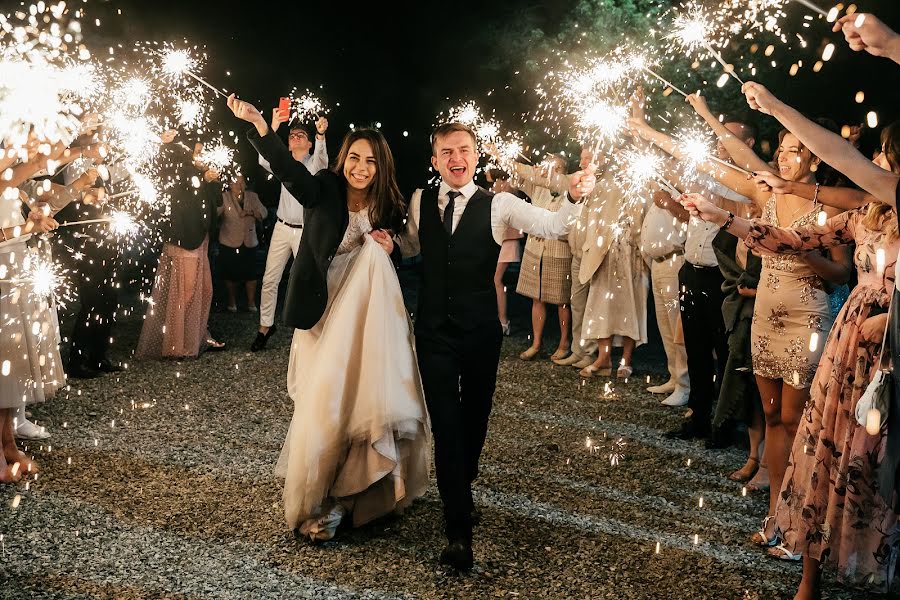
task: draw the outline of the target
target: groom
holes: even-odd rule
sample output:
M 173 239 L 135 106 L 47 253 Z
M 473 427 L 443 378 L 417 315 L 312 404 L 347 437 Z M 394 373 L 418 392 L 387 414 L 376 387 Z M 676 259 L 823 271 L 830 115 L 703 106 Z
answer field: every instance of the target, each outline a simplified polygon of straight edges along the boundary
M 507 227 L 545 238 L 557 238 L 566 235 L 571 218 L 579 211 L 576 202 L 591 192 L 595 184 L 592 168 L 570 176 L 567 201 L 554 213 L 531 205 L 506 191 L 495 195 L 477 186 L 473 180 L 479 156 L 475 132 L 461 123 L 450 123 L 439 126 L 432 135 L 432 165 L 442 177 L 438 189 L 417 190 L 412 196 L 406 230 L 396 237 L 397 244 L 404 256 L 422 255 L 424 279 L 415 324 L 416 349 L 434 440 L 437 483 L 444 507 L 447 544 L 439 560 L 463 571 L 473 568 L 472 536 L 474 507 L 471 484 L 477 478 L 479 461 L 486 436 L 502 342 L 493 280 L 500 249 Z

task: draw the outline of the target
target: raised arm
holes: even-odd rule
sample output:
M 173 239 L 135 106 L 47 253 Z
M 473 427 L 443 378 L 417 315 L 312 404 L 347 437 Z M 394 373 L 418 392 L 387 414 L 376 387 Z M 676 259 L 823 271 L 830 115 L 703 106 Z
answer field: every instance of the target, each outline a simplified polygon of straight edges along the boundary
M 271 129 L 257 109 L 252 104 L 239 100 L 232 94 L 228 99 L 228 106 L 237 117 L 255 126 L 248 133 L 248 139 L 263 159 L 267 161 L 272 172 L 299 203 L 308 207 L 313 205 L 318 201 L 320 194 L 320 183 L 303 164 L 295 160 L 288 149 Z
M 709 175 L 727 187 L 746 197 L 753 199 L 757 204 L 761 205 L 766 201 L 758 195 L 754 182 L 750 180 L 735 170 L 722 167 L 710 162 L 705 162 L 697 165 L 696 170 Z M 680 148 L 673 138 L 652 128 L 647 122 L 632 118 L 629 122 L 633 132 L 655 145 L 682 162 L 686 162 L 688 158 L 684 151 Z
M 759 190 L 764 193 L 789 194 L 811 200 L 817 200 L 823 205 L 843 210 L 852 210 L 866 205 L 877 199 L 867 192 L 853 188 L 820 186 L 816 184 L 783 180 L 777 174 L 766 172 L 758 172 L 753 176 Z
M 555 239 L 567 235 L 570 227 L 578 211 L 577 202 L 592 193 L 596 183 L 593 165 L 568 177 L 568 191 L 558 210 L 554 212 L 537 207 L 508 192 L 502 192 L 494 196 L 492 207 L 492 220 L 498 220 L 504 225 L 538 237 Z
M 698 94 L 691 94 L 686 99 L 696 112 L 710 127 L 728 152 L 735 164 L 753 172 L 774 172 L 773 168 L 756 154 L 751 147 L 733 134 L 712 114 L 704 98 Z
M 879 200 L 896 208 L 897 187 L 900 177 L 874 164 L 840 136 L 818 125 L 778 99 L 763 86 L 754 82 L 749 82 L 742 87 L 749 105 L 756 110 L 773 116 L 795 135 L 816 156 L 851 179 L 855 183 Z
M 854 242 L 855 225 L 852 221 L 859 218 L 859 210 L 843 212 L 827 220 L 824 225 L 812 225 L 794 228 L 784 228 L 731 215 L 725 210 L 718 207 L 707 199 L 697 194 L 687 194 L 682 197 L 682 202 L 692 216 L 717 224 L 729 233 L 745 240 L 749 247 L 764 254 L 799 254 L 812 250 L 823 250 L 847 245 Z
M 836 21 L 833 27 L 833 32 L 842 31 L 850 48 L 855 51 L 865 51 L 875 56 L 882 56 L 888 58 L 896 63 L 900 64 L 900 36 L 872 14 L 863 13 L 859 14 L 849 14 Z
M 515 163 L 515 172 L 517 176 L 526 182 L 543 187 L 560 194 L 565 193 L 568 188 L 568 180 L 565 175 L 558 173 L 552 173 L 548 176 L 542 175 L 540 167 L 519 163 Z

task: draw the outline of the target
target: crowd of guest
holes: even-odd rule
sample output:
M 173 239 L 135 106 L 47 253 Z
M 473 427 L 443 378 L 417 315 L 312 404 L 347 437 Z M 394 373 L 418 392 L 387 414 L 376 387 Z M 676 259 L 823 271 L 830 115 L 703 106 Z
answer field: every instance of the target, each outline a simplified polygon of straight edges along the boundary
M 559 305 L 561 337 L 552 362 L 579 369 L 582 377 L 613 376 L 611 347 L 623 347 L 616 378 L 633 375 L 633 347 L 646 342 L 648 283 L 667 360 L 668 380 L 647 390 L 666 395 L 663 405 L 688 408 L 683 426 L 667 435 L 681 440 L 702 439 L 709 451 L 732 445 L 736 431 L 747 432 L 747 463 L 728 477 L 752 491 L 769 492 L 769 509 L 751 540 L 777 559 L 803 562 L 803 575 L 796 598 L 818 598 L 823 564 L 834 565 L 840 580 L 884 592 L 890 588 L 899 547 L 897 469 L 900 460 L 900 420 L 893 402 L 872 414 L 856 406 L 888 356 L 898 357 L 898 320 L 893 306 L 895 257 L 900 249 L 896 211 L 897 180 L 900 173 L 900 122 L 886 126 L 872 157 L 859 153 L 859 129 L 845 125 L 842 137 L 829 119 L 808 120 L 753 82 L 743 88 L 751 107 L 777 118 L 784 127 L 770 161 L 756 153 L 758 134 L 750 118 L 715 114 L 700 95 L 688 95 L 687 100 L 718 141 L 717 158 L 739 168 L 726 168 L 712 161 L 696 166 L 677 141 L 653 127 L 644 113 L 642 93 L 636 90 L 629 130 L 636 139 L 665 153 L 667 160 L 659 189 L 646 190 L 646 202 L 628 203 L 625 181 L 601 172 L 607 161 L 585 148 L 581 159 L 598 165 L 598 184 L 569 233 L 567 251 L 547 246 L 547 240 L 527 239 L 517 291 L 533 300 L 531 345 L 519 357 L 530 361 L 540 356 L 546 302 Z M 863 19 L 847 17 L 839 22 L 852 48 L 900 60 L 900 37 L 869 14 Z M 542 169 L 521 165 L 509 180 L 550 207 L 561 166 L 550 156 Z M 868 393 L 877 395 L 877 380 Z M 847 297 L 846 284 L 856 281 Z
M 682 426 L 668 434 L 672 439 L 701 439 L 709 451 L 735 444 L 737 432 L 747 437 L 747 462 L 728 477 L 751 490 L 769 494 L 768 508 L 751 540 L 779 559 L 803 562 L 803 577 L 796 598 L 818 598 L 822 565 L 833 564 L 842 580 L 884 592 L 891 586 L 900 538 L 896 471 L 900 460 L 900 412 L 892 404 L 873 434 L 857 417 L 857 404 L 886 356 L 897 358 L 900 320 L 896 317 L 894 271 L 900 245 L 896 209 L 900 154 L 900 122 L 884 128 L 875 157 L 865 156 L 826 123 L 808 120 L 757 83 L 743 87 L 750 107 L 773 116 L 783 125 L 773 157 L 761 157 L 758 131 L 748 116 L 717 115 L 698 94 L 686 98 L 718 143 L 718 162 L 694 164 L 677 141 L 650 124 L 641 89 L 635 90 L 627 143 L 656 148 L 667 156 L 660 183 L 639 191 L 640 201 L 622 201 L 635 195 L 600 150 L 584 147 L 577 168 L 596 167 L 597 184 L 563 239 L 546 239 L 507 230 L 494 276 L 500 325 L 510 335 L 508 266 L 519 262 L 515 292 L 531 301 L 529 345 L 518 354 L 522 361 L 548 360 L 585 378 L 634 376 L 634 349 L 648 342 L 648 301 L 652 303 L 666 362 L 666 381 L 646 388 L 667 407 L 688 409 Z M 108 160 L 102 130 L 87 114 L 80 137 L 67 145 L 34 138 L 26 153 L 0 153 L 0 311 L 3 333 L 0 343 L 0 482 L 13 482 L 39 467 L 16 446 L 16 439 L 43 440 L 51 434 L 28 419 L 27 406 L 50 399 L 71 378 L 91 378 L 122 370 L 108 355 L 118 303 L 119 255 L 98 224 L 58 229 L 60 223 L 98 219 L 104 215 L 106 188 L 122 174 Z M 176 180 L 161 253 L 136 351 L 138 359 L 185 358 L 226 347 L 208 331 L 214 289 L 209 244 L 217 242 L 217 271 L 227 290 L 227 311 L 237 312 L 240 290 L 250 311 L 257 312 L 257 227 L 269 212 L 243 176 L 234 176 L 225 188 L 218 171 L 204 163 L 199 145 L 190 158 L 171 149 L 178 132 L 168 130 L 159 138 Z M 303 208 L 282 185 L 260 290 L 259 326 L 250 350 L 263 351 L 274 332 L 279 282 L 302 240 Z M 566 155 L 550 154 L 539 164 L 487 170 L 484 180 L 493 192 L 513 192 L 541 208 L 558 211 L 568 188 Z M 23 292 L 13 283 L 35 263 L 52 255 L 68 263 L 79 308 L 72 320 L 65 365 L 57 306 L 52 298 Z M 838 21 L 852 47 L 900 61 L 900 37 L 872 16 Z M 287 128 L 291 156 L 313 173 L 328 166 L 325 118 L 310 127 L 296 123 Z M 554 306 L 560 338 L 553 352 L 545 348 L 548 304 Z M 270 128 L 277 131 L 289 116 L 275 108 Z M 855 282 L 848 296 L 835 299 L 849 282 Z

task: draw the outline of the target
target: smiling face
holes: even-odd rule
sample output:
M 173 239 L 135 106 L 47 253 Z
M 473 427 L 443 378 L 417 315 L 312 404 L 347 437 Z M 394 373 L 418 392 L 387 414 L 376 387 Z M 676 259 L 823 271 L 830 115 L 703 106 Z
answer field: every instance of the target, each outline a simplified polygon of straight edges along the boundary
M 377 171 L 376 162 L 373 149 L 368 140 L 362 139 L 358 139 L 352 143 L 348 151 L 346 159 L 343 166 L 343 173 L 350 186 L 357 190 L 366 190 L 373 182 Z
M 445 182 L 452 188 L 459 189 L 468 184 L 473 179 L 478 158 L 473 137 L 467 131 L 453 131 L 444 135 L 436 136 L 433 145 L 432 165 L 439 173 Z
M 781 178 L 788 181 L 799 182 L 810 180 L 813 170 L 813 165 L 818 165 L 819 161 L 807 148 L 803 146 L 795 135 L 787 132 L 783 138 L 778 150 L 778 160 L 779 174 Z

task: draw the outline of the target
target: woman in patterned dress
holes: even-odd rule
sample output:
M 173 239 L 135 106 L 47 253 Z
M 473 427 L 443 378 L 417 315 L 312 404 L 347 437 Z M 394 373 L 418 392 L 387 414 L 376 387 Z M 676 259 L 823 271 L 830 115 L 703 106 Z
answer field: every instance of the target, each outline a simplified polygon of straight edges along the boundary
M 792 450 L 773 520 L 783 544 L 770 552 L 777 556 L 804 561 L 804 573 L 796 598 L 818 598 L 822 563 L 836 565 L 840 580 L 851 585 L 865 585 L 882 593 L 890 589 L 900 542 L 897 516 L 878 492 L 878 470 L 884 453 L 886 432 L 871 436 L 855 420 L 856 404 L 877 370 L 900 244 L 896 213 L 887 205 L 874 200 L 867 206 L 843 213 L 821 224 L 786 229 L 736 218 L 728 228 L 729 233 L 746 239 L 748 246 L 766 257 L 790 255 L 856 243 L 854 258 L 859 280 L 836 319 L 812 383 L 811 400 L 806 407 Z M 730 215 L 699 197 L 689 197 L 687 205 L 705 219 L 724 224 Z M 900 171 L 892 160 L 891 169 Z
M 763 546 L 775 546 L 778 542 L 773 518 L 791 447 L 805 406 L 809 398 L 809 389 L 833 319 L 826 286 L 847 283 L 852 269 L 848 250 L 843 247 L 833 247 L 826 251 L 816 250 L 793 256 L 771 256 L 764 259 L 751 328 L 751 350 L 753 367 L 763 406 L 766 426 L 765 439 L 770 481 L 769 509 L 760 531 L 753 535 L 753 542 Z M 781 132 L 776 169 L 763 160 L 733 132 L 720 123 L 700 96 L 693 94 L 686 99 L 712 128 L 734 163 L 752 172 L 777 174 L 784 180 L 814 187 L 812 199 L 801 195 L 762 188 L 743 174 L 732 169 L 724 169 L 711 162 L 699 164 L 697 169 L 707 173 L 724 185 L 753 201 L 763 213 L 762 221 L 778 226 L 801 227 L 815 224 L 823 211 L 827 217 L 836 216 L 840 210 L 824 207 L 817 202 L 818 186 L 815 173 L 821 161 L 792 134 L 786 131 Z M 635 122 L 636 131 L 680 160 L 689 160 L 681 146 L 673 139 L 648 129 L 645 123 Z

